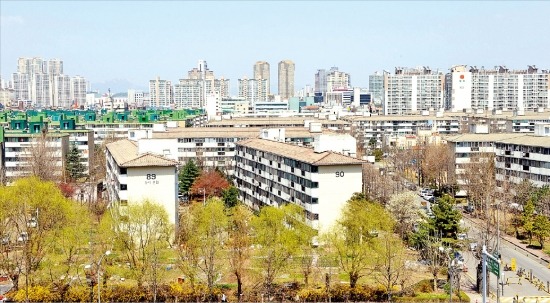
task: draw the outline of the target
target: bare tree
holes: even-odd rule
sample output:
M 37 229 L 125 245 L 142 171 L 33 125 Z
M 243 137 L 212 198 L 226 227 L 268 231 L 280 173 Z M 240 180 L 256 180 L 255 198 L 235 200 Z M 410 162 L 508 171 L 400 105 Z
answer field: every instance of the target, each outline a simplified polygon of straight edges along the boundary
M 416 199 L 416 195 L 411 192 L 404 192 L 392 196 L 387 205 L 386 204 L 386 208 L 389 212 L 394 218 L 396 222 L 395 227 L 396 231 L 401 237 L 403 239 L 407 238 L 407 233 L 412 231 L 414 223 L 417 222 L 420 217 L 418 213 L 418 209 Z
M 432 185 L 441 190 L 443 186 L 449 184 L 449 176 L 454 175 L 454 161 L 455 163 L 454 155 L 448 145 L 438 144 L 440 145 L 427 145 L 424 152 L 424 156 L 422 164 L 422 171 L 427 182 Z
M 406 264 L 408 259 L 406 249 L 401 240 L 395 235 L 391 233 L 383 233 L 380 238 L 377 239 L 375 247 L 375 279 L 384 286 L 387 292 L 388 301 L 391 302 L 392 291 L 393 287 L 399 285 L 407 271 Z
M 61 136 L 48 135 L 47 131 L 45 128 L 39 135 L 31 135 L 28 140 L 28 145 L 23 149 L 19 160 L 22 164 L 17 172 L 17 176 L 21 177 L 30 176 L 35 176 L 44 181 L 61 181 L 64 175 L 64 167 L 66 150 L 66 146 L 63 145 L 63 137 Z

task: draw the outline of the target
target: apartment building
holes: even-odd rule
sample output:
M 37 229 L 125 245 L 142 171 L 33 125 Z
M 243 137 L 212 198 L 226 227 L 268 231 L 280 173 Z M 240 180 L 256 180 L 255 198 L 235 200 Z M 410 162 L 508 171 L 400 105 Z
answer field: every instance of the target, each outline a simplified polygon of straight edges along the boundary
M 549 108 L 550 78 L 550 72 L 546 70 L 539 71 L 535 66 L 529 66 L 524 70 L 511 70 L 504 66 L 499 66 L 492 69 L 478 68 L 474 66 L 468 68 L 465 64 L 451 67 L 450 73 L 446 74 L 446 87 L 445 108 L 450 110 L 477 109 L 491 110 L 495 109 L 502 110 L 512 110 L 535 111 L 540 108 Z
M 150 105 L 151 106 L 159 108 L 167 108 L 171 106 L 173 95 L 173 91 L 172 84 L 170 80 L 161 80 L 159 76 L 154 80 L 150 80 L 149 83 Z
M 178 193 L 178 179 L 177 162 L 157 154 L 151 153 L 139 153 L 136 143 L 128 139 L 124 139 L 106 145 L 106 175 L 105 184 L 110 205 L 115 210 L 117 214 L 123 217 L 127 215 L 127 207 L 133 203 L 140 203 L 147 200 L 154 203 L 162 205 L 168 214 L 169 219 L 172 224 L 177 224 L 178 220 L 178 215 L 177 211 L 178 203 L 177 197 Z
M 262 61 L 257 61 L 254 66 L 253 71 L 253 78 L 257 80 L 266 80 L 266 84 L 265 84 L 267 89 L 266 91 L 266 95 L 270 95 L 270 66 L 268 62 Z
M 268 95 L 269 91 L 268 86 L 268 79 L 250 79 L 246 78 L 238 79 L 239 88 L 238 93 L 238 98 L 243 98 L 247 101 L 254 103 L 255 102 L 266 102 L 268 99 Z
M 252 208 L 257 210 L 264 205 L 279 206 L 288 203 L 293 203 L 303 208 L 306 221 L 312 227 L 319 230 L 325 230 L 333 225 L 338 218 L 345 203 L 354 193 L 362 191 L 362 167 L 364 161 L 324 149 L 327 145 L 318 144 L 313 149 L 265 139 L 255 138 L 237 142 L 235 159 L 236 163 L 234 178 L 240 193 L 239 199 Z M 338 183 L 338 187 L 333 186 Z
M 50 171 L 53 176 L 57 176 L 58 180 L 62 180 L 65 170 L 65 161 L 69 146 L 69 134 L 57 132 L 42 132 L 40 127 L 34 128 L 39 125 L 31 123 L 29 128 L 25 129 L 11 130 L 7 131 L 0 127 L 0 142 L 2 145 L 2 153 L 3 157 L 1 163 L 3 174 L 3 179 L 7 184 L 11 184 L 15 179 L 32 175 L 34 166 L 48 163 L 47 164 Z M 38 129 L 38 131 L 33 130 Z
M 14 100 L 30 100 L 32 105 L 39 108 L 56 107 L 70 108 L 73 104 L 84 105 L 86 100 L 87 82 L 85 78 L 80 76 L 71 77 L 67 75 L 63 74 L 63 61 L 59 59 L 55 59 L 45 60 L 36 56 L 35 58 L 19 58 L 17 65 L 17 72 L 12 74 L 12 87 L 15 92 Z
M 295 65 L 292 61 L 288 60 L 284 60 L 279 62 L 278 67 L 278 93 L 282 99 L 288 99 L 294 96 L 295 90 L 294 78 L 295 70 Z
M 350 132 L 357 140 L 359 145 L 367 152 L 374 139 L 375 147 L 379 148 L 383 146 L 384 138 L 406 135 L 416 135 L 421 131 L 428 131 L 439 134 L 456 134 L 461 132 L 461 123 L 459 118 L 454 115 L 450 116 L 441 114 L 427 116 L 417 115 L 403 116 L 395 115 L 379 116 L 375 115 L 359 116 L 345 116 L 341 118 L 350 124 Z M 391 142 L 391 140 L 386 140 L 386 142 Z
M 258 137 L 262 134 L 272 137 L 274 132 L 284 142 L 300 146 L 312 146 L 315 136 L 335 134 L 335 132 L 321 129 L 321 125 L 313 123 L 307 127 L 279 128 L 262 129 L 257 127 L 235 128 L 216 127 L 200 128 L 180 128 L 149 130 L 129 130 L 128 138 L 137 142 L 140 153 L 151 152 L 164 155 L 166 157 L 184 164 L 191 159 L 206 168 L 218 168 L 224 170 L 228 175 L 232 175 L 235 167 L 235 145 L 237 141 Z
M 443 108 L 444 92 L 444 82 L 445 78 L 444 74 L 438 71 L 433 71 L 428 67 L 419 67 L 412 69 L 397 67 L 394 74 L 384 74 L 384 115 L 404 115 L 420 113 L 423 111 L 436 110 Z
M 374 104 L 380 106 L 384 104 L 384 98 L 385 94 L 384 92 L 385 84 L 384 86 L 385 80 L 385 76 L 388 72 L 384 71 L 383 73 L 376 72 L 372 75 L 369 75 L 369 87 L 368 89 L 370 93 L 371 91 L 372 96 L 372 100 Z
M 211 121 L 205 127 L 222 127 L 237 128 L 248 127 L 271 128 L 303 127 L 308 127 L 309 123 L 313 122 L 317 122 L 321 123 L 323 129 L 327 129 L 342 132 L 349 132 L 351 123 L 347 121 L 336 119 L 336 115 L 329 115 L 328 118 L 321 119 L 320 116 L 314 117 L 314 115 L 304 116 L 290 116 L 286 117 L 282 116 L 272 116 L 268 115 L 264 117 L 230 117 L 226 119 Z
M 81 105 L 85 105 L 86 103 L 87 85 L 87 80 L 83 77 L 78 75 L 71 78 L 71 93 L 72 99 L 74 103 L 77 107 Z
M 550 184 L 550 124 L 540 124 L 535 126 L 535 134 L 525 134 L 507 137 L 501 140 L 495 141 L 496 165 L 496 175 L 497 185 L 502 186 L 503 182 L 507 181 L 514 184 L 520 183 L 524 180 L 528 180 L 536 186 L 541 187 Z

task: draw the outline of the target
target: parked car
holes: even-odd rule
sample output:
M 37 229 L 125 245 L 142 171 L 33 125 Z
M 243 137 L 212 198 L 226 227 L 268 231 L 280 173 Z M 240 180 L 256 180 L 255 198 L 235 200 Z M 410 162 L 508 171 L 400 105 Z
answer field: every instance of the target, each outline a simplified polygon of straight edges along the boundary
M 426 193 L 423 197 L 423 198 L 431 203 L 434 203 L 431 201 L 435 201 L 435 196 L 434 198 L 433 194 L 429 193 L 427 195 Z
M 474 208 L 473 205 L 465 205 L 464 208 L 464 212 L 470 214 L 474 212 Z

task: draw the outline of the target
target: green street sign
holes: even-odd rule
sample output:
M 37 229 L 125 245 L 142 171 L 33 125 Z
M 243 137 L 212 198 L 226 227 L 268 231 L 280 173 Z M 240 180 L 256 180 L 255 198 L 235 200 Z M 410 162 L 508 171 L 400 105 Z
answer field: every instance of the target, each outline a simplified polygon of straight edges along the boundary
M 493 259 L 489 257 L 486 258 L 487 261 L 487 265 L 489 269 L 489 271 L 496 275 L 499 279 L 500 277 L 500 265 L 498 261 Z

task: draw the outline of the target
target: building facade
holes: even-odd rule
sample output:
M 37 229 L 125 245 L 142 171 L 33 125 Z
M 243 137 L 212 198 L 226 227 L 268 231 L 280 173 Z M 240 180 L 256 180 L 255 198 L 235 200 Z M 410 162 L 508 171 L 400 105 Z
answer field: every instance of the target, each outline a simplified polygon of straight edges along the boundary
M 250 102 L 258 102 L 258 101 L 262 102 L 268 100 L 268 79 L 249 79 L 245 78 L 238 80 L 239 84 L 239 88 L 238 95 L 239 98 L 243 98 Z
M 267 89 L 266 92 L 266 96 L 270 94 L 270 66 L 268 62 L 264 61 L 257 61 L 254 66 L 253 77 L 253 79 L 260 80 L 266 80 L 266 85 Z
M 402 115 L 419 113 L 423 111 L 436 110 L 443 108 L 444 90 L 445 77 L 441 72 L 433 71 L 428 67 L 420 67 L 413 69 L 402 68 L 398 67 L 393 75 L 389 74 L 384 75 L 385 94 L 384 99 L 384 115 Z
M 294 95 L 295 90 L 294 77 L 295 69 L 295 65 L 292 61 L 288 60 L 284 60 L 278 63 L 278 93 L 282 99 L 288 99 Z
M 150 106 L 159 108 L 168 107 L 171 105 L 173 95 L 172 88 L 173 90 L 171 81 L 167 80 L 161 80 L 159 76 L 154 80 L 150 80 L 149 83 L 150 102 Z
M 265 205 L 280 206 L 290 202 L 304 209 L 305 221 L 315 229 L 322 230 L 329 228 L 336 222 L 346 201 L 356 192 L 362 192 L 362 169 L 363 161 L 337 153 L 296 146 L 265 139 L 250 139 L 237 142 L 235 159 L 236 163 L 235 172 L 235 182 L 240 194 L 240 200 L 252 208 L 257 210 Z M 334 184 L 338 184 L 338 190 L 334 190 Z
M 474 66 L 469 68 L 465 65 L 452 66 L 450 73 L 446 74 L 446 92 L 445 107 L 449 110 L 479 109 L 484 110 L 513 110 L 534 111 L 540 108 L 549 108 L 550 78 L 550 72 L 546 70 L 539 71 L 535 66 L 529 66 L 524 70 L 511 70 L 502 65 L 493 69 L 478 68 Z
M 162 205 L 168 215 L 170 222 L 175 225 L 178 223 L 178 202 L 177 198 L 178 192 L 178 179 L 177 162 L 156 154 L 150 153 L 139 153 L 136 143 L 126 139 L 115 142 L 106 145 L 106 175 L 105 184 L 110 204 L 117 214 L 121 216 L 127 215 L 127 207 L 133 203 L 138 204 L 147 200 L 154 203 Z

